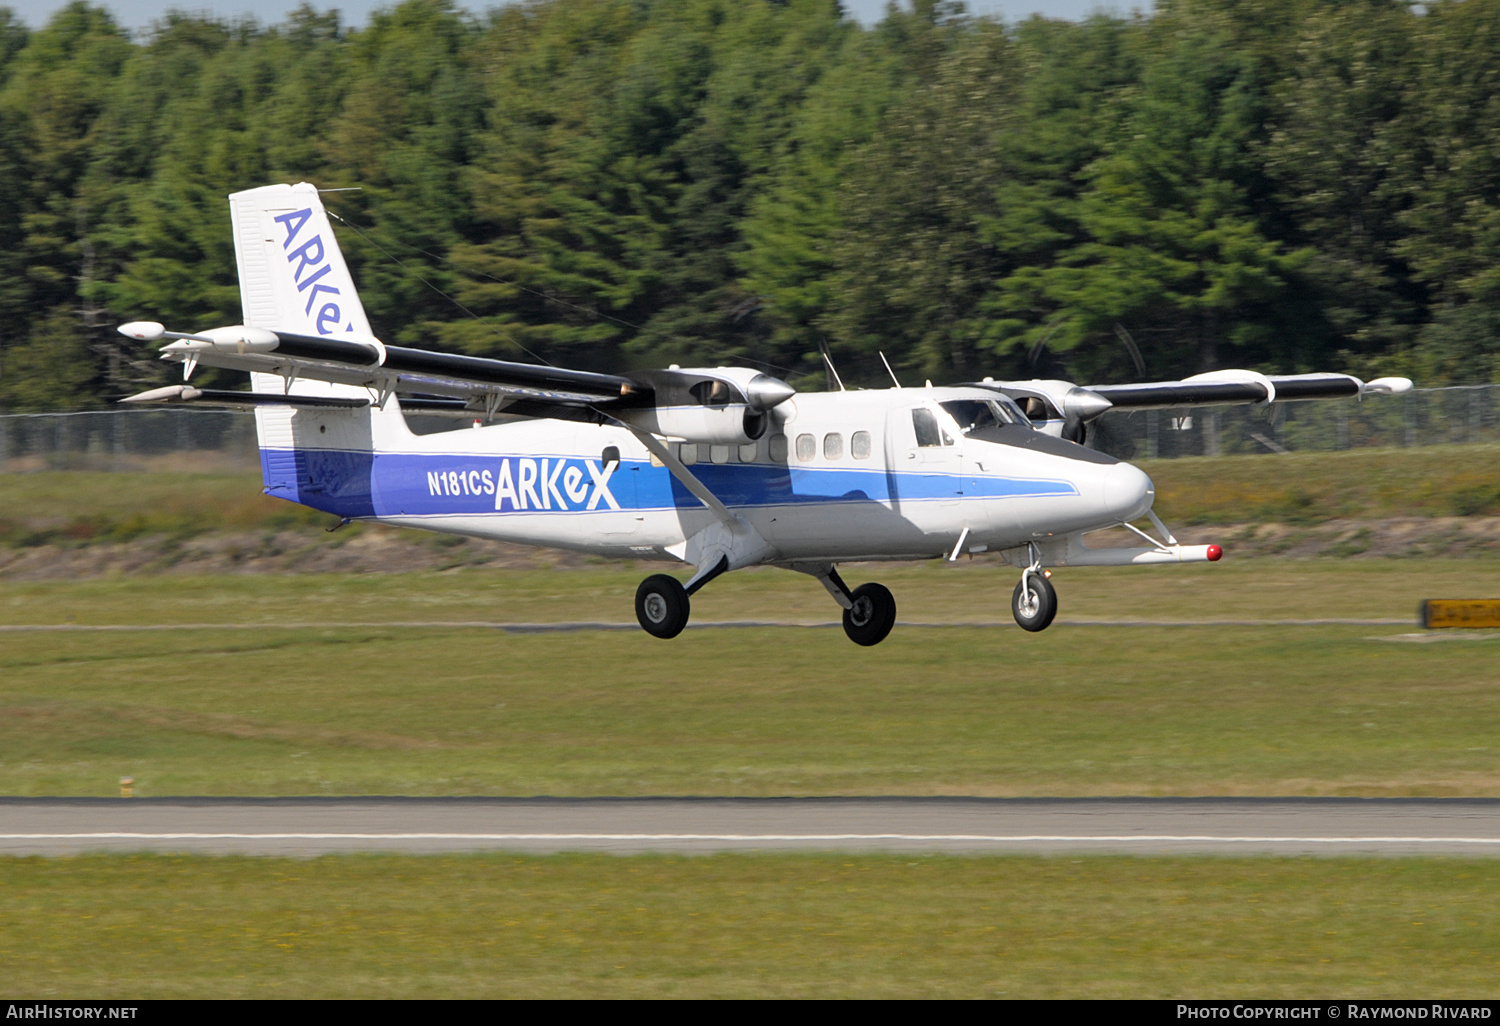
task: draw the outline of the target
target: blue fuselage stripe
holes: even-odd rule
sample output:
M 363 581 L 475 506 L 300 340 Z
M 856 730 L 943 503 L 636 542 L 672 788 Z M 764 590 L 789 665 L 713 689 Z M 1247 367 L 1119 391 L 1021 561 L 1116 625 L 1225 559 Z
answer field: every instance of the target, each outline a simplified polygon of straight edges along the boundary
M 666 468 L 643 461 L 628 461 L 616 466 L 577 456 L 378 453 L 321 449 L 261 449 L 266 492 L 344 517 L 451 515 L 696 508 L 701 505 Z M 811 503 L 920 501 L 938 499 L 1078 495 L 1078 489 L 1068 480 L 1013 478 L 990 474 L 950 473 L 767 464 L 696 464 L 691 471 L 727 506 L 740 508 Z

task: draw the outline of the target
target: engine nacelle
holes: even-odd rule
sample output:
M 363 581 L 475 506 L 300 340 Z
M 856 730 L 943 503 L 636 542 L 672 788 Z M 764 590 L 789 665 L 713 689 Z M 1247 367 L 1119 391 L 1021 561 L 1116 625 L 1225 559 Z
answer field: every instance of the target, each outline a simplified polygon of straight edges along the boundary
M 742 403 L 714 407 L 700 406 L 653 407 L 623 412 L 618 417 L 634 426 L 662 436 L 700 443 L 740 445 L 757 440 L 765 434 L 769 420 L 768 414 Z
M 769 411 L 795 394 L 788 384 L 755 370 L 742 368 L 682 369 L 675 366 L 665 371 L 644 372 L 634 375 L 651 388 L 654 405 L 623 410 L 616 414 L 622 421 L 659 435 L 698 443 L 740 445 L 763 438 L 770 421 Z

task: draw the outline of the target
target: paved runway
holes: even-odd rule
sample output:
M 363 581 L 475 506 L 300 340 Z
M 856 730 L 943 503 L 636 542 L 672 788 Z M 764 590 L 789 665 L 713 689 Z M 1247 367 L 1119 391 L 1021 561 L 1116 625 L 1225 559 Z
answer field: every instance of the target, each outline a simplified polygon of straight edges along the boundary
M 302 855 L 358 851 L 426 853 L 492 850 L 526 851 L 693 852 L 764 850 L 946 852 L 1086 852 L 1251 854 L 1453 854 L 1500 857 L 1500 799 L 1140 799 L 820 798 L 808 799 L 656 798 L 523 799 L 359 798 L 0 799 L 0 854 L 68 854 L 89 851 L 148 851 Z

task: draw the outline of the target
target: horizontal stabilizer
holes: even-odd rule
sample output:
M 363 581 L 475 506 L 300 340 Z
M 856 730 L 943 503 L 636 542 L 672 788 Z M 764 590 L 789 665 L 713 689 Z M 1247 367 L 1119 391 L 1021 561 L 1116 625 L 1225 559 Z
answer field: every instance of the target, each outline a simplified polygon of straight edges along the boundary
M 175 385 L 150 390 L 120 399 L 121 403 L 190 403 L 194 405 L 236 407 L 266 405 L 348 409 L 365 408 L 371 405 L 368 399 L 299 395 L 286 395 L 241 391 L 200 389 L 187 385 Z

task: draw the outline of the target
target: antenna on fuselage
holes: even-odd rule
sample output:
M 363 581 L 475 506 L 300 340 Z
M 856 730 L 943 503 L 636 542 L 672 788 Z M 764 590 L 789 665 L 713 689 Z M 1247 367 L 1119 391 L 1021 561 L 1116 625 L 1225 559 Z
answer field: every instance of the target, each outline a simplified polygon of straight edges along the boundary
M 896 389 L 900 390 L 902 388 L 887 359 L 882 350 L 879 353 L 881 359 L 894 383 Z
M 825 341 L 820 339 L 820 352 L 833 379 L 841 392 L 846 390 L 833 363 Z
M 1123 324 L 1117 322 L 1114 328 L 1115 334 L 1124 343 L 1134 363 L 1138 376 L 1145 377 L 1145 365 L 1139 349 L 1133 337 Z

